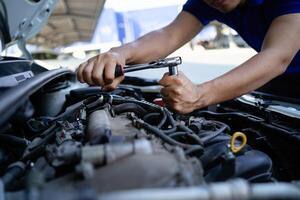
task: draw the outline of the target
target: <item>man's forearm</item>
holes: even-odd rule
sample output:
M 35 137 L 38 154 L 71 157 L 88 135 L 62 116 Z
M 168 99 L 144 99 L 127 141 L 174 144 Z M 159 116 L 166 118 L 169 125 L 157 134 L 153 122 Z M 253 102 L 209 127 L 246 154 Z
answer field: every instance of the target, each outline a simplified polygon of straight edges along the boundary
M 279 57 L 275 57 L 273 52 L 266 51 L 260 53 L 253 57 L 243 64 L 238 67 L 219 77 L 215 79 L 202 84 L 198 85 L 199 92 L 199 96 L 198 107 L 203 107 L 225 101 L 237 97 L 254 90 L 260 87 L 275 77 L 283 73 L 288 65 L 290 61 L 288 60 L 280 59 Z
M 189 13 L 182 11 L 176 18 L 173 22 L 163 28 L 149 33 L 135 41 L 124 45 L 120 47 L 114 48 L 111 50 L 122 54 L 126 59 L 126 63 L 129 64 L 147 62 L 161 58 L 163 58 L 167 56 L 180 47 L 189 41 L 202 29 L 202 25 L 194 16 Z
M 196 109 L 202 108 L 207 106 L 231 99 L 249 92 L 258 88 L 277 76 L 283 73 L 299 50 L 300 46 L 299 40 L 300 28 L 299 24 L 300 16 L 299 14 L 291 14 L 278 17 L 272 23 L 265 37 L 261 50 L 261 52 L 243 64 L 220 77 L 208 82 L 198 85 L 193 84 L 184 74 L 179 72 L 178 76 L 165 76 L 160 80 L 160 84 L 165 87 L 161 89 L 161 93 L 167 106 L 176 112 L 185 114 L 191 112 Z
M 120 53 L 125 57 L 127 65 L 128 64 L 130 64 L 146 62 L 158 59 L 166 56 L 173 52 L 175 48 L 173 44 L 171 44 L 172 40 L 170 40 L 170 37 L 168 33 L 164 29 L 160 29 L 160 30 L 153 31 L 140 38 L 137 40 L 119 47 L 114 48 L 110 51 L 114 51 Z
M 217 103 L 234 98 L 243 94 L 247 93 L 260 87 L 272 79 L 284 72 L 300 48 L 299 36 L 300 30 L 299 24 L 300 16 L 299 14 L 291 14 L 278 17 L 272 23 L 263 42 L 262 51 L 252 58 L 237 68 L 218 78 L 198 86 L 199 90 L 200 101 L 204 102 L 209 105 Z M 203 88 L 203 92 L 201 92 L 200 88 Z

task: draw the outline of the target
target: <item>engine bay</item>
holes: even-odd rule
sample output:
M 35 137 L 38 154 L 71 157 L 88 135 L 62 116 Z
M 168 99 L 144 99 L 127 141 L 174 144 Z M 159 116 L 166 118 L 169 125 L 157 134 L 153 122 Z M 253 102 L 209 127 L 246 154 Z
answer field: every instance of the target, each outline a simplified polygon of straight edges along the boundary
M 73 73 L 69 72 L 58 75 L 51 79 L 49 74 L 45 77 L 46 72 L 42 72 L 36 77 L 36 83 L 30 86 L 36 88 L 34 93 L 19 97 L 12 102 L 20 106 L 1 123 L 0 167 L 2 191 L 7 199 L 135 199 L 192 199 L 299 199 L 299 183 L 295 182 L 300 177 L 298 153 L 300 145 L 299 120 L 273 112 L 267 112 L 262 105 L 254 107 L 235 100 L 230 101 L 184 115 L 173 113 L 159 103 L 160 99 L 159 88 L 155 80 L 140 80 L 129 76 L 114 92 L 104 92 L 98 87 L 88 87 L 77 82 Z M 12 91 L 5 91 L 2 96 L 8 93 L 17 94 Z M 6 111 L 13 109 L 6 106 Z M 22 84 L 16 89 L 21 90 Z

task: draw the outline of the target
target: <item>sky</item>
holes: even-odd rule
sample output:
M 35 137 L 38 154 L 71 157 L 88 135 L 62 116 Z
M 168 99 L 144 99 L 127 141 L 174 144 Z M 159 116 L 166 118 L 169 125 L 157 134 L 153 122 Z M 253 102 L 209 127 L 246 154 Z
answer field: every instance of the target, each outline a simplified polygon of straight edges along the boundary
M 126 11 L 144 9 L 151 8 L 168 6 L 173 5 L 179 5 L 179 4 L 183 5 L 186 1 L 187 0 L 106 0 L 105 7 L 106 8 L 112 8 L 117 11 Z

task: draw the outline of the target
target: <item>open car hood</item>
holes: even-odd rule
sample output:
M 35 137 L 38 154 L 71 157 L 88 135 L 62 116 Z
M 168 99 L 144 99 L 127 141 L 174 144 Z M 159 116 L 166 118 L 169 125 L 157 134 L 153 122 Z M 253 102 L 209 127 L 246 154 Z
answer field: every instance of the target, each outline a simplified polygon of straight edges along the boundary
M 37 34 L 45 23 L 53 10 L 55 5 L 57 1 L 55 0 L 0 0 L 0 26 L 1 28 L 0 37 L 2 45 L 1 46 L 1 51 L 7 46 L 14 43 L 19 42 L 24 42 Z

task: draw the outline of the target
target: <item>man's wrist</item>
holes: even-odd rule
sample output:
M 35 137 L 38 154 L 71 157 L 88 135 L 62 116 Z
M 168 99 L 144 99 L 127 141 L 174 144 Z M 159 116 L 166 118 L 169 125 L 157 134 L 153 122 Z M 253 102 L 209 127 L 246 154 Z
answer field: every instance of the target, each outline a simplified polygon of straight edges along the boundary
M 211 84 L 210 82 L 207 82 L 197 85 L 197 89 L 198 99 L 196 103 L 196 109 L 198 109 L 206 107 L 212 104 L 213 100 L 213 97 L 212 97 L 210 92 L 208 91 L 211 91 L 210 86 L 211 88 Z
M 131 58 L 131 54 L 129 49 L 124 46 L 119 46 L 121 47 L 114 47 L 109 50 L 109 52 L 117 53 L 121 55 L 125 60 L 126 63 L 130 62 Z

